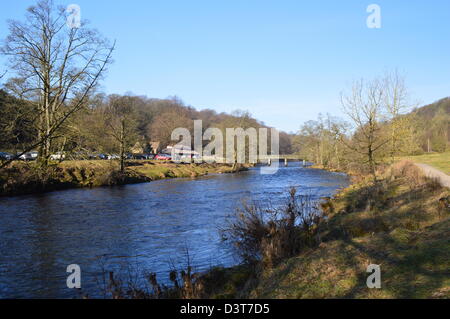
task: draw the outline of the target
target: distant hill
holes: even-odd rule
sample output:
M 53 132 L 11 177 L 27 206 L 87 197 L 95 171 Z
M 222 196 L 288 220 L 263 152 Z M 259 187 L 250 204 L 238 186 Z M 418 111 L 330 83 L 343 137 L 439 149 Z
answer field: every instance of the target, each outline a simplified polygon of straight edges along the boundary
M 416 115 L 422 118 L 429 120 L 433 119 L 439 112 L 440 111 L 445 113 L 449 115 L 450 117 L 450 97 L 448 97 L 440 100 L 436 102 L 419 108 L 413 111 Z
M 450 97 L 446 97 L 436 102 L 413 110 L 409 115 L 415 117 L 417 125 L 416 126 L 418 141 L 423 151 L 427 151 L 428 150 L 436 152 L 444 152 L 450 150 Z

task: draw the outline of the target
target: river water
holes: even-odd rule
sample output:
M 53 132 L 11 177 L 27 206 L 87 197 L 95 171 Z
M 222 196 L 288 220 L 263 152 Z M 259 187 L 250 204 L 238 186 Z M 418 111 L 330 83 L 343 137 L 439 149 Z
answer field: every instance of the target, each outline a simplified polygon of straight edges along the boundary
M 213 266 L 229 266 L 239 263 L 230 250 L 221 241 L 219 231 L 227 218 L 247 199 L 277 205 L 287 196 L 288 189 L 293 186 L 298 188 L 298 192 L 310 194 L 318 198 L 333 195 L 338 189 L 348 185 L 348 178 L 343 174 L 304 168 L 297 162 L 291 162 L 288 167 L 281 167 L 274 175 L 261 175 L 258 167 L 236 174 L 212 175 L 195 179 L 179 179 L 163 180 L 151 183 L 89 189 L 74 189 L 43 194 L 8 198 L 0 198 L 0 298 L 68 298 L 79 297 L 79 293 L 67 288 L 66 281 L 68 274 L 65 269 L 72 263 L 81 266 L 82 293 L 94 297 L 101 297 L 104 285 L 103 274 L 113 271 L 124 280 L 137 281 L 146 272 L 156 272 L 161 283 L 168 282 L 168 271 L 174 267 L 180 268 L 186 264 L 186 250 L 196 271 L 206 270 Z

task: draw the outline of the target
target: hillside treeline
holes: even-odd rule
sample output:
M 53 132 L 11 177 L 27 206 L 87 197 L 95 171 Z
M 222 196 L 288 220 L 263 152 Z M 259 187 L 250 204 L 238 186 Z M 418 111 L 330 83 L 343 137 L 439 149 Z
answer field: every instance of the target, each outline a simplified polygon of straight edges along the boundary
M 162 148 L 172 143 L 171 136 L 173 130 L 180 127 L 189 129 L 194 136 L 193 127 L 194 120 L 202 120 L 203 126 L 203 132 L 208 128 L 213 127 L 221 129 L 240 127 L 245 128 L 253 127 L 258 128 L 267 126 L 254 118 L 248 112 L 236 110 L 230 114 L 217 112 L 210 109 L 206 109 L 199 111 L 192 107 L 186 105 L 177 97 L 162 99 L 149 98 L 142 96 L 96 94 L 86 102 L 85 106 L 69 118 L 58 130 L 52 140 L 52 147 L 51 152 L 78 153 L 88 152 L 114 154 L 120 153 L 121 146 L 125 148 L 127 152 L 137 144 L 145 152 L 151 152 L 151 142 L 159 142 Z M 0 126 L 2 133 L 0 140 L 0 149 L 15 152 L 20 152 L 35 142 L 38 137 L 38 129 L 35 125 L 36 104 L 31 101 L 22 100 L 9 94 L 4 91 L 0 91 Z M 292 151 L 291 144 L 291 137 L 286 133 L 280 131 L 280 153 L 289 155 Z
M 393 160 L 397 157 L 411 155 L 418 155 L 430 152 L 445 152 L 450 150 L 450 98 L 445 98 L 434 103 L 420 108 L 411 108 L 405 112 L 390 112 L 388 103 L 377 102 L 373 101 L 373 106 L 365 109 L 361 106 L 372 102 L 359 100 L 360 104 L 354 108 L 347 111 L 349 120 L 344 120 L 339 117 L 319 114 L 317 120 L 309 121 L 302 125 L 297 135 L 293 137 L 293 148 L 297 150 L 300 156 L 322 166 L 342 170 L 366 171 L 370 169 L 369 164 L 369 154 L 375 166 Z M 380 90 L 379 94 L 384 94 Z

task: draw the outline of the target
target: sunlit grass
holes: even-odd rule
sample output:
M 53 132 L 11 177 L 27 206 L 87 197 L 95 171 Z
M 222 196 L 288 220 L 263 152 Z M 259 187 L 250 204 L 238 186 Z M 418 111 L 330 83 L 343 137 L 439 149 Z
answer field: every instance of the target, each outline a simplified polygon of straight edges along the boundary
M 203 164 L 199 165 L 183 164 L 178 164 L 161 162 L 150 163 L 152 162 L 148 162 L 141 165 L 129 168 L 152 179 L 170 178 L 181 177 L 194 177 L 201 176 L 209 174 L 218 173 L 227 173 L 232 171 L 232 167 L 225 165 L 217 165 Z
M 443 153 L 436 153 L 426 154 L 418 156 L 413 156 L 405 157 L 402 159 L 407 159 L 417 163 L 427 164 L 440 170 L 448 175 L 450 175 L 450 152 L 447 152 Z

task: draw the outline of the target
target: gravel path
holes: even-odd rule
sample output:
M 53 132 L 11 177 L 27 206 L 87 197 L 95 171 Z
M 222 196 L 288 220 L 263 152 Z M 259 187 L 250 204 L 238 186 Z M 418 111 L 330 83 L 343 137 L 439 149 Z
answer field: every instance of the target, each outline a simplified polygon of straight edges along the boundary
M 426 176 L 429 177 L 438 179 L 438 180 L 441 184 L 443 186 L 450 188 L 450 176 L 428 165 L 419 163 L 416 163 L 416 167 L 417 166 L 422 169 Z

